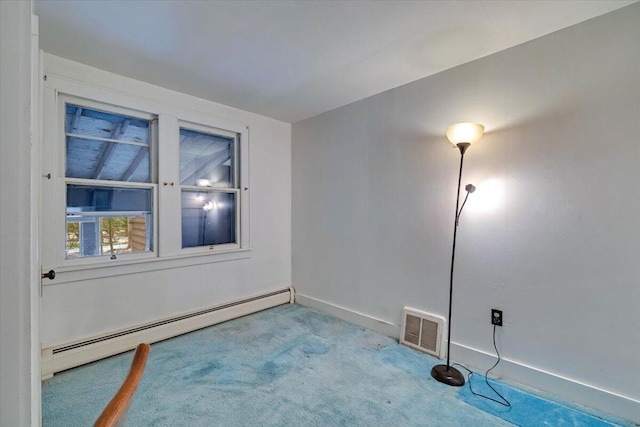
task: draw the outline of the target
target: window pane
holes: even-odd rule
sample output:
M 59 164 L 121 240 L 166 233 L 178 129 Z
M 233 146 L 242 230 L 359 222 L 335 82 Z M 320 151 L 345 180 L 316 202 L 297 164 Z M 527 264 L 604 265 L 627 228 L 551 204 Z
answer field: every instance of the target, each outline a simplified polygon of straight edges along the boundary
M 67 219 L 66 259 L 91 256 L 130 253 L 151 251 L 150 227 L 147 223 L 147 216 L 110 216 L 86 215 L 82 216 L 70 215 Z
M 234 179 L 234 138 L 210 134 L 181 128 L 180 133 L 180 185 L 194 185 L 224 188 L 231 188 L 235 186 Z
M 137 252 L 152 251 L 152 189 L 144 189 L 89 186 L 79 185 L 67 185 L 66 246 L 66 257 L 71 258 Z
M 150 121 L 128 116 L 104 112 L 70 104 L 66 104 L 65 114 L 66 150 L 66 176 L 73 178 L 95 179 L 138 182 L 150 182 L 150 159 L 149 155 Z
M 184 248 L 232 243 L 236 243 L 236 193 L 230 193 L 210 191 L 201 192 L 189 190 L 182 190 L 182 247 Z

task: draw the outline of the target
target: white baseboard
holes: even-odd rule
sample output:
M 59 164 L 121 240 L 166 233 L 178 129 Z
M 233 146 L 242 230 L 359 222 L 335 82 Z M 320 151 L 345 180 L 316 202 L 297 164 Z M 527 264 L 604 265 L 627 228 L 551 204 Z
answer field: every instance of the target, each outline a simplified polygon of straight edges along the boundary
M 631 421 L 635 423 L 640 423 L 640 401 L 629 397 L 566 377 L 559 374 L 550 372 L 507 358 L 502 358 L 500 364 L 492 372 L 496 375 L 553 395 L 573 403 L 581 405 Z M 484 371 L 495 363 L 497 359 L 495 355 L 451 341 L 451 358 L 468 365 L 478 371 Z
M 128 332 L 135 328 L 127 329 L 75 342 L 42 349 L 41 374 L 43 380 L 51 377 L 55 373 L 110 356 L 134 349 L 140 342 L 153 343 L 236 318 L 280 305 L 292 302 L 293 287 L 287 290 L 277 291 L 273 293 L 224 304 L 195 312 L 160 320 L 137 327 L 143 327 L 160 323 L 159 325 L 136 331 Z M 92 340 L 97 342 L 85 343 Z
M 498 376 L 553 395 L 570 402 L 585 406 L 636 423 L 640 423 L 640 401 L 626 396 L 553 373 L 513 360 L 503 358 L 500 364 L 494 371 Z M 382 334 L 398 339 L 400 335 L 400 326 L 327 302 L 308 296 L 296 292 L 295 302 L 357 325 L 370 329 Z M 451 358 L 481 371 L 493 365 L 497 359 L 496 356 L 452 341 Z
M 400 337 L 400 326 L 388 322 L 365 314 L 350 310 L 350 309 L 343 307 L 295 292 L 295 302 L 306 307 L 312 308 L 353 324 L 367 328 L 384 335 L 397 339 Z

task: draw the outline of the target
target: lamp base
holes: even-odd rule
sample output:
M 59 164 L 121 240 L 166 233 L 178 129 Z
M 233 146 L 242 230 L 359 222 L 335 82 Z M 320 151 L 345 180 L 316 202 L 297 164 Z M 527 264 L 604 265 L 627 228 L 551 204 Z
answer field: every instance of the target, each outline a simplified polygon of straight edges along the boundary
M 447 385 L 459 387 L 464 385 L 465 381 L 464 377 L 461 372 L 454 368 L 446 365 L 437 365 L 432 368 L 431 372 L 431 376 L 438 381 Z

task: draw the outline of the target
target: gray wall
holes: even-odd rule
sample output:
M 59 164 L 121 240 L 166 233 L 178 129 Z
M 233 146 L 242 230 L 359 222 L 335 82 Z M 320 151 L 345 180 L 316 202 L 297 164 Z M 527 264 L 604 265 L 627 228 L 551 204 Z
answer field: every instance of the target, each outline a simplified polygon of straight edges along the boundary
M 447 314 L 448 280 L 459 155 L 443 135 L 448 124 L 476 120 L 488 127 L 485 136 L 466 153 L 463 182 L 478 185 L 461 218 L 455 280 L 453 342 L 493 354 L 489 316 L 491 307 L 504 309 L 505 326 L 498 331 L 498 342 L 504 356 L 518 363 L 640 401 L 640 272 L 638 258 L 640 251 L 640 3 L 516 47 L 308 119 L 293 125 L 293 285 L 302 294 L 399 325 L 404 304 L 443 315 Z
M 30 166 L 30 69 L 31 7 L 28 1 L 0 1 L 0 212 L 0 426 L 30 426 L 31 384 L 30 264 Z

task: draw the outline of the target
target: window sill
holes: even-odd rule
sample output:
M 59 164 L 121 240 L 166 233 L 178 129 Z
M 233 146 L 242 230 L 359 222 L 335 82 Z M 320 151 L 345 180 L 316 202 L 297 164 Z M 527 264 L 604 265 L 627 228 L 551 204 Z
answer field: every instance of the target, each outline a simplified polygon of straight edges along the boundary
M 170 256 L 118 261 L 117 263 L 106 263 L 65 266 L 55 268 L 56 275 L 54 280 L 43 280 L 43 286 L 50 286 L 65 283 L 88 280 L 154 271 L 213 263 L 231 261 L 250 258 L 251 247 L 246 249 L 234 249 L 214 254 L 208 253 Z

